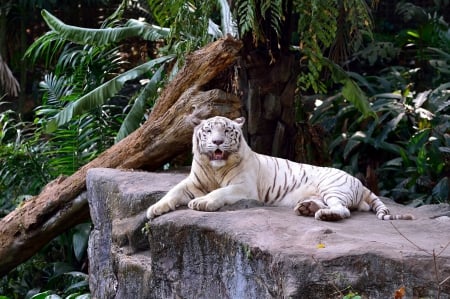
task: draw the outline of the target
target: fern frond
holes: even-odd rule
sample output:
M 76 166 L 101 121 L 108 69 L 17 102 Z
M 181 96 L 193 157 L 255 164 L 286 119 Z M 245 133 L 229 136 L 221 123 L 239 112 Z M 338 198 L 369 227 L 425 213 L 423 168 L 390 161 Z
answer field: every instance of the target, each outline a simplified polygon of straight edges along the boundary
M 373 21 L 369 6 L 366 1 L 356 0 L 348 0 L 344 2 L 344 9 L 345 21 L 348 26 L 341 26 L 338 28 L 348 28 L 348 37 L 345 41 L 348 48 L 355 52 L 359 50 L 362 45 L 363 38 L 366 36 L 370 39 L 373 39 L 372 32 L 373 25 Z
M 63 76 L 58 77 L 51 73 L 45 75 L 43 81 L 39 85 L 42 91 L 47 95 L 43 98 L 47 98 L 47 103 L 44 104 L 50 104 L 54 105 L 60 102 L 63 98 L 71 93 L 71 87 L 68 83 L 67 78 Z
M 239 30 L 242 37 L 247 33 L 253 31 L 255 32 L 259 32 L 258 28 L 258 24 L 256 20 L 256 5 L 254 0 L 241 0 L 236 2 L 237 10 Z
M 301 2 L 298 7 L 301 17 L 299 18 L 298 31 L 300 35 L 300 49 L 302 53 L 307 60 L 308 73 L 300 75 L 299 81 L 302 85 L 302 89 L 306 90 L 310 88 L 317 92 L 326 92 L 325 85 L 319 80 L 323 65 L 323 52 L 333 43 L 336 33 L 337 27 L 336 18 L 339 13 L 334 1 L 330 0 L 324 1 L 317 0 L 309 2 Z
M 261 5 L 261 14 L 263 18 L 267 20 L 267 18 L 269 18 L 269 22 L 271 26 L 271 29 L 275 31 L 277 35 L 277 39 L 281 37 L 281 25 L 284 18 L 283 11 L 283 1 L 281 0 L 265 0 Z
M 186 2 L 185 0 L 147 0 L 148 3 L 153 16 L 157 24 L 164 27 L 168 27 L 172 25 L 178 13 L 182 7 Z
M 367 34 L 371 32 L 372 21 L 369 8 L 364 0 L 350 0 L 346 1 L 324 0 L 320 0 L 304 1 L 298 0 L 294 2 L 294 6 L 299 14 L 298 30 L 300 41 L 300 49 L 305 59 L 308 60 L 307 66 L 309 74 L 302 74 L 299 80 L 303 89 L 313 88 L 317 92 L 325 92 L 325 85 L 313 81 L 319 81 L 323 67 L 327 64 L 324 59 L 323 53 L 327 50 L 330 56 L 338 59 L 331 59 L 334 61 L 342 61 L 349 49 L 353 50 L 361 45 L 363 34 Z

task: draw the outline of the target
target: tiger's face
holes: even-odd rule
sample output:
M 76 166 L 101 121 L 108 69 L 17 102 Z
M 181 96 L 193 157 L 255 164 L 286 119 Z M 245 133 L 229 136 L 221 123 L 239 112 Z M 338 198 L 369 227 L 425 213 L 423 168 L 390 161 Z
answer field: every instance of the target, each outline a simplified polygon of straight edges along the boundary
M 203 121 L 196 127 L 194 135 L 194 154 L 196 149 L 199 153 L 208 157 L 210 165 L 217 168 L 225 166 L 230 156 L 238 152 L 240 147 L 242 134 L 241 128 L 245 120 L 244 118 L 240 118 L 233 120 L 223 117 L 217 116 Z

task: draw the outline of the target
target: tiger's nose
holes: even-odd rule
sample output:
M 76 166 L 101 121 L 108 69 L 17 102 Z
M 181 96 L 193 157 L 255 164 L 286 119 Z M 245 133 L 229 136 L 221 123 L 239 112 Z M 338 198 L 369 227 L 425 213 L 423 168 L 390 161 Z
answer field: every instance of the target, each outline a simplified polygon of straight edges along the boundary
M 224 143 L 224 139 L 222 139 L 216 138 L 218 139 L 213 139 L 212 142 L 217 145 L 220 145 Z

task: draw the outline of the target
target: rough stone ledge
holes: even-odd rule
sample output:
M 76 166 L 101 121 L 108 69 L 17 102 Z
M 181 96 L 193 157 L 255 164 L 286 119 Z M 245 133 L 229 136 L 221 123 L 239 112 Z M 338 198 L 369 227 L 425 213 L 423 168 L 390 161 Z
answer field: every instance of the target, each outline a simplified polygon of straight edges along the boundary
M 412 213 L 418 218 L 413 221 L 379 221 L 373 213 L 354 212 L 351 218 L 335 223 L 317 221 L 312 218 L 296 216 L 290 209 L 264 206 L 252 201 L 245 201 L 221 211 L 208 213 L 182 209 L 154 219 L 147 228 L 147 236 L 143 232 L 145 222 L 144 213 L 147 207 L 157 200 L 175 184 L 185 177 L 187 173 L 162 173 L 130 172 L 108 169 L 93 169 L 88 172 L 87 185 L 89 202 L 94 229 L 91 234 L 88 251 L 90 260 L 90 287 L 94 298 L 324 298 L 341 298 L 350 291 L 357 292 L 365 298 L 392 298 L 395 291 L 404 285 L 407 298 L 450 298 L 450 279 L 440 285 L 450 274 L 450 206 L 445 204 L 425 206 L 414 209 L 388 202 L 388 206 L 397 213 Z

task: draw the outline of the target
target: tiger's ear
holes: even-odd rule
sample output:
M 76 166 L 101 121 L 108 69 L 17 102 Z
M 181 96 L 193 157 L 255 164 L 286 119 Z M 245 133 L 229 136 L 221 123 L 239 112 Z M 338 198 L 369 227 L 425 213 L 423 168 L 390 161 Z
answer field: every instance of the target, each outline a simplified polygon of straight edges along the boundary
M 188 117 L 188 123 L 189 123 L 194 127 L 198 126 L 203 120 L 195 116 L 192 115 Z
M 245 117 L 240 117 L 233 120 L 241 129 L 244 124 L 245 122 Z

